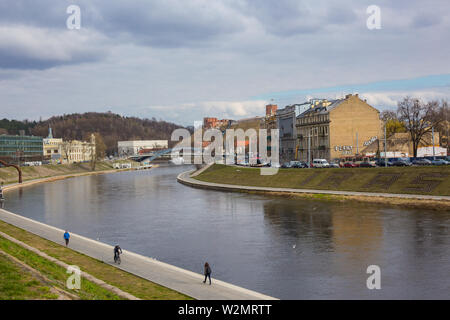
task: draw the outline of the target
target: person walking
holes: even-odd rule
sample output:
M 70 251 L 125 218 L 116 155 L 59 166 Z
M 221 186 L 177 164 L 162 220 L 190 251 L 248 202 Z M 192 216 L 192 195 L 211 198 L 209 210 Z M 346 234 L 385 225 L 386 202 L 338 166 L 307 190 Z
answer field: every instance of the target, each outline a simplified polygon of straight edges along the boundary
M 66 230 L 63 237 L 64 238 L 66 247 L 67 247 L 69 243 L 70 235 L 68 231 Z
M 120 254 L 122 254 L 123 253 L 121 247 L 118 245 L 117 244 L 114 248 L 114 262 L 120 264 L 121 262 L 120 258 Z
M 4 207 L 4 202 L 5 200 L 3 196 L 3 182 L 1 182 L 0 187 L 0 209 L 3 209 Z
M 209 264 L 207 263 L 209 262 L 205 262 L 204 268 L 204 272 L 205 278 L 203 282 L 204 283 L 206 283 L 207 278 L 209 278 L 209 285 L 211 285 L 211 268 Z

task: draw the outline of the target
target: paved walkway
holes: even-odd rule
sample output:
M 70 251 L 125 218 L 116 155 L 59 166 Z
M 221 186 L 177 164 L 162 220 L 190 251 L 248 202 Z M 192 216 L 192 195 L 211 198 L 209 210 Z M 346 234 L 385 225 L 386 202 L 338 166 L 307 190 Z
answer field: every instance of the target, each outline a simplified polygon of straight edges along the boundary
M 350 196 L 357 196 L 380 197 L 391 198 L 414 199 L 429 200 L 450 201 L 450 196 L 437 196 L 427 195 L 405 194 L 380 193 L 368 192 L 337 191 L 329 190 L 300 189 L 290 188 L 282 188 L 264 187 L 248 186 L 212 183 L 202 181 L 192 178 L 191 174 L 195 172 L 192 170 L 190 171 L 184 172 L 178 175 L 177 179 L 179 182 L 190 186 L 225 191 L 248 191 L 271 192 L 299 193 L 318 194 L 326 194 Z
M 74 250 L 120 268 L 126 271 L 199 300 L 206 300 L 210 299 L 221 300 L 268 300 L 274 298 L 221 281 L 212 278 L 212 286 L 202 283 L 204 276 L 196 273 L 173 266 L 123 249 L 122 262 L 119 266 L 114 264 L 113 259 L 113 247 L 109 245 L 72 233 L 71 234 L 69 247 Z M 0 219 L 8 223 L 28 231 L 44 238 L 63 245 L 63 236 L 64 230 L 53 227 L 7 211 L 0 209 Z

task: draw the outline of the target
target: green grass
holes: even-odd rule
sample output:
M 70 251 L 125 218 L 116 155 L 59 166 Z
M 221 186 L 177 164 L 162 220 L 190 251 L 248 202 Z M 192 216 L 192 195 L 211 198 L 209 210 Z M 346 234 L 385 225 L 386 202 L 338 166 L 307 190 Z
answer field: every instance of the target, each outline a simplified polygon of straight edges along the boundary
M 0 253 L 0 300 L 21 300 L 44 299 L 55 299 L 59 297 L 55 294 L 51 293 L 49 287 L 34 278 L 32 274 L 25 270 Z
M 395 193 L 405 194 L 450 195 L 450 166 L 410 167 L 364 168 L 341 168 L 319 169 L 280 169 L 276 175 L 268 176 L 261 176 L 259 168 L 250 168 L 230 166 L 216 164 L 194 178 L 202 181 L 235 185 L 288 188 L 326 190 Z
M 4 222 L 0 220 L 0 231 L 10 235 L 15 238 L 37 249 L 70 265 L 77 265 L 84 271 L 141 299 L 154 300 L 191 300 L 192 298 L 129 273 L 90 257 L 74 251 L 69 248 L 47 240 Z
M 56 165 L 52 164 L 39 166 L 25 166 L 21 167 L 23 181 L 27 181 L 36 179 L 52 177 L 63 175 L 85 173 L 92 172 L 90 163 L 75 163 L 73 164 L 66 164 Z M 12 167 L 0 167 L 0 182 L 3 182 L 7 184 L 18 182 L 18 174 L 16 169 Z M 96 165 L 95 172 L 105 171 L 113 169 L 112 162 L 100 161 Z
M 69 276 L 66 272 L 66 269 L 10 241 L 0 236 L 0 249 L 7 253 L 17 258 L 29 266 L 37 270 L 44 275 L 56 286 L 64 290 L 70 291 L 78 296 L 82 299 L 89 300 L 95 299 L 96 300 L 116 300 L 120 299 L 117 295 L 83 278 L 81 282 L 81 288 L 78 290 L 70 290 L 66 288 L 66 282 Z M 44 290 L 40 293 L 48 294 L 49 292 Z

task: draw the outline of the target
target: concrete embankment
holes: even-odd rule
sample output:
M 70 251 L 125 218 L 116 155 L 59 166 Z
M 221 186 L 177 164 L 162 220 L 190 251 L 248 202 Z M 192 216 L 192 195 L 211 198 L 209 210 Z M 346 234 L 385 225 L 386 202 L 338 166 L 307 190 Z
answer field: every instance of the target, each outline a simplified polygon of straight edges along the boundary
M 199 274 L 140 255 L 127 250 L 123 250 L 122 261 L 121 265 L 115 265 L 113 261 L 113 246 L 81 236 L 72 232 L 69 245 L 71 249 L 101 261 L 108 264 L 113 265 L 123 270 L 171 289 L 187 295 L 193 298 L 203 300 L 211 299 L 224 300 L 269 300 L 274 298 L 260 293 L 239 287 L 213 278 L 213 285 L 203 284 L 203 275 Z M 48 240 L 58 243 L 63 244 L 63 237 L 64 230 L 0 209 L 0 220 L 30 232 Z
M 39 178 L 26 181 L 20 184 L 16 183 L 9 184 L 4 186 L 3 189 L 6 192 L 15 189 L 29 186 L 41 183 L 50 182 L 71 178 L 85 176 L 105 174 L 115 173 L 120 172 L 136 170 L 140 170 L 139 168 L 133 167 L 132 168 L 118 169 L 107 170 L 97 171 L 93 171 L 78 173 L 73 173 L 61 175 L 52 176 L 43 178 Z M 160 165 L 154 165 L 151 167 L 146 167 L 145 169 L 149 170 L 157 168 Z
M 337 200 L 348 199 L 370 202 L 375 202 L 423 207 L 427 207 L 437 209 L 446 209 L 450 208 L 450 196 L 442 196 L 411 194 L 403 194 L 372 192 L 343 191 L 327 190 L 286 188 L 255 186 L 250 186 L 229 184 L 208 182 L 203 181 L 193 178 L 196 171 L 192 170 L 178 174 L 177 181 L 181 183 L 192 187 L 231 192 L 243 192 L 290 196 L 294 195 L 301 196 L 318 196 L 325 195 Z

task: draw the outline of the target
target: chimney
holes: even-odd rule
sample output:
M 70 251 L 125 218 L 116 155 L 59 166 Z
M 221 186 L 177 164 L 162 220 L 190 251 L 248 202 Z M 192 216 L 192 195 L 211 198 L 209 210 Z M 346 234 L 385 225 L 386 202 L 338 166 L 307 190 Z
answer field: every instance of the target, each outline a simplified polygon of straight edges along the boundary
M 277 110 L 277 105 L 269 104 L 270 105 L 266 105 L 266 116 L 271 116 L 275 114 Z

